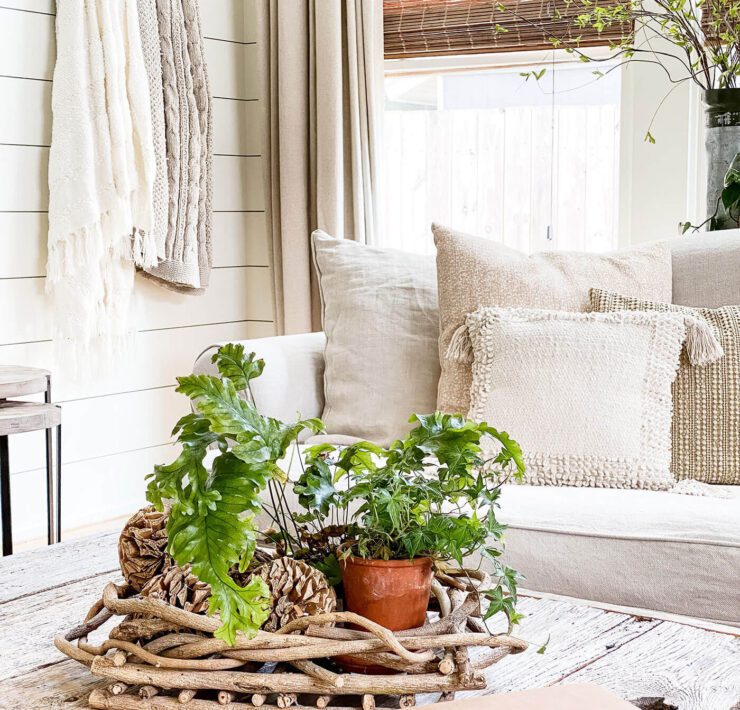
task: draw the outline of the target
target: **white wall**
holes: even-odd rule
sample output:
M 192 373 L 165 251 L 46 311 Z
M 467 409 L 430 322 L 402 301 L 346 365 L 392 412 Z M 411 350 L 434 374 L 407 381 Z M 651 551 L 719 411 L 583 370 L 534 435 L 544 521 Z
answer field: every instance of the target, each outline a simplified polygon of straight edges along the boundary
M 679 232 L 679 223 L 687 221 L 703 222 L 703 188 L 701 179 L 703 138 L 701 130 L 702 122 L 700 91 L 688 82 L 676 86 L 669 81 L 661 68 L 650 63 L 632 63 L 622 69 L 622 89 L 620 147 L 620 244 L 625 245 L 677 236 Z M 673 45 L 653 39 L 651 44 L 669 53 L 677 51 Z M 658 111 L 651 129 L 655 144 L 644 141 L 655 111 Z M 675 77 L 683 76 L 676 67 Z
M 214 341 L 274 335 L 271 283 L 263 208 L 260 148 L 261 119 L 256 62 L 254 0 L 209 0 L 200 4 L 214 108 L 214 268 L 208 293 L 199 297 L 173 293 L 137 277 L 139 333 L 134 352 L 116 361 L 112 374 L 75 380 L 56 367 L 47 302 L 44 294 L 48 197 L 46 175 L 51 129 L 51 83 L 55 53 L 53 0 L 3 0 L 0 16 L 0 365 L 18 364 L 44 367 L 53 371 L 54 398 L 63 404 L 63 525 L 68 529 L 127 514 L 144 501 L 144 476 L 176 452 L 168 443 L 173 424 L 187 409 L 187 400 L 174 392 L 174 376 L 188 373 L 197 354 Z M 16 541 L 45 535 L 45 509 L 42 434 L 17 434 L 10 439 L 14 533 Z

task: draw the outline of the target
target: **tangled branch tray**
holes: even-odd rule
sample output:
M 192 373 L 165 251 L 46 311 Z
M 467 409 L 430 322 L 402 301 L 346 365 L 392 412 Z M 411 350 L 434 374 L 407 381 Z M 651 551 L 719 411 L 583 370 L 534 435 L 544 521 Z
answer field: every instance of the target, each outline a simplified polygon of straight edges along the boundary
M 130 587 L 109 583 L 80 626 L 55 639 L 55 645 L 63 654 L 90 667 L 92 674 L 111 681 L 107 688 L 94 690 L 88 700 L 90 707 L 124 710 L 162 710 L 187 707 L 196 710 L 261 708 L 314 707 L 338 710 L 345 696 L 360 696 L 362 709 L 375 708 L 375 696 L 397 696 L 400 708 L 414 707 L 417 693 L 440 693 L 443 700 L 451 699 L 456 691 L 485 689 L 484 670 L 509 654 L 523 652 L 528 644 L 509 635 L 491 635 L 481 620 L 477 590 L 464 570 L 466 580 L 451 574 L 434 580 L 432 601 L 440 618 L 419 628 L 395 633 L 356 614 L 342 612 L 300 617 L 273 633 L 261 631 L 253 638 L 238 636 L 234 647 L 212 636 L 221 623 L 216 618 L 180 609 L 156 598 L 137 598 Z M 342 655 L 386 669 L 390 674 L 367 675 L 343 672 L 328 659 Z M 88 636 L 114 616 L 124 617 L 100 646 L 89 642 Z M 469 651 L 476 646 L 487 649 L 472 659 Z M 345 622 L 365 630 L 335 626 Z

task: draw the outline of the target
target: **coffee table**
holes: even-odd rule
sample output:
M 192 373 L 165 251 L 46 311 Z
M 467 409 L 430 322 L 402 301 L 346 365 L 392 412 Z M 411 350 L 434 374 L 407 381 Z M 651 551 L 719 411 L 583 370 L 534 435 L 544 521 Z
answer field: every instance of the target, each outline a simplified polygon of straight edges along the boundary
M 515 633 L 532 643 L 529 651 L 505 659 L 490 668 L 487 695 L 562 684 L 593 683 L 613 691 L 618 696 L 646 708 L 677 708 L 681 710 L 723 710 L 740 707 L 740 638 L 736 634 L 606 610 L 567 601 L 527 596 L 520 601 L 520 611 L 527 616 Z M 86 707 L 86 697 L 92 689 L 104 685 L 80 665 L 63 657 L 50 643 L 54 635 L 79 623 L 107 581 L 118 579 L 117 534 L 112 533 L 19 554 L 0 560 L 0 708 L 26 708 L 36 710 L 69 710 Z M 547 652 L 538 655 L 537 648 L 550 637 Z M 418 704 L 432 703 L 437 696 L 421 697 Z

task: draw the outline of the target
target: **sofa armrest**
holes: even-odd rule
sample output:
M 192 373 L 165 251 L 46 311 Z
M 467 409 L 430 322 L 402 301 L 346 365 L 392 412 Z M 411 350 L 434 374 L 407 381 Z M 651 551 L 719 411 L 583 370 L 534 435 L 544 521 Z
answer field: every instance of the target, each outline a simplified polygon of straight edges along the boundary
M 253 352 L 266 363 L 263 374 L 251 382 L 251 390 L 255 405 L 262 414 L 290 422 L 295 420 L 300 413 L 301 418 L 320 417 L 324 406 L 324 395 L 323 384 L 325 335 L 321 332 L 272 337 L 240 341 L 246 352 Z M 222 342 L 209 347 L 197 357 L 193 372 L 200 374 L 218 374 L 215 365 L 210 362 L 212 356 Z

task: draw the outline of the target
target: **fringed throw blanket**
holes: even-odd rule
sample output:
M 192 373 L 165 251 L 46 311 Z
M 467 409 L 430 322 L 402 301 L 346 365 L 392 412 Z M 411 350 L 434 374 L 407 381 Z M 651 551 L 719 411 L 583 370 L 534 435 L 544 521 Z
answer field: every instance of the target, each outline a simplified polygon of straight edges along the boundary
M 144 268 L 145 273 L 178 290 L 202 290 L 208 285 L 211 263 L 212 136 L 211 109 L 197 0 L 140 0 L 140 5 L 153 6 L 155 11 L 141 14 L 141 26 L 145 49 L 149 56 L 147 63 L 156 74 L 151 83 L 160 82 L 164 113 L 162 142 L 166 147 L 166 162 L 168 186 L 167 228 L 158 244 L 159 264 Z
M 136 266 L 163 284 L 182 290 L 200 293 L 207 285 L 211 266 L 212 123 L 197 0 L 78 0 L 57 3 L 57 55 L 52 96 L 53 128 L 49 167 L 49 218 L 47 288 L 54 302 L 55 339 L 72 343 L 78 357 L 84 354 L 98 355 L 134 330 L 129 312 Z
M 123 0 L 113 3 L 82 0 L 59 3 L 56 17 L 57 53 L 52 95 L 53 129 L 49 163 L 49 216 L 47 288 L 53 299 L 55 338 L 75 344 L 78 353 L 91 345 L 94 349 L 130 332 L 128 313 L 133 280 L 133 262 L 146 268 L 158 262 L 152 231 L 153 216 L 152 189 L 155 172 L 150 101 L 135 0 Z

